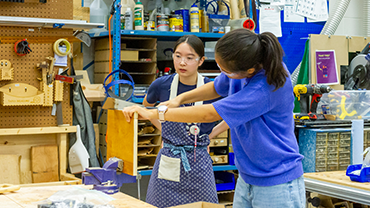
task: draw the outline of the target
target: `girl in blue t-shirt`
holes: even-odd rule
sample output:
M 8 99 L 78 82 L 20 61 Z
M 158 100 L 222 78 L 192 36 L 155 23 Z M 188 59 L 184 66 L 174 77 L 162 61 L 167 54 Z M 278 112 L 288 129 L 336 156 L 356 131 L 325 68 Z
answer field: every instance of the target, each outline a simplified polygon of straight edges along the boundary
M 176 122 L 210 122 L 222 119 L 227 123 L 219 127 L 229 127 L 235 156 L 235 162 L 239 172 L 239 176 L 235 191 L 233 207 L 238 208 L 245 208 L 288 207 L 301 208 L 305 207 L 305 189 L 303 175 L 302 161 L 303 156 L 299 154 L 298 145 L 294 133 L 293 106 L 294 100 L 293 89 L 289 74 L 282 60 L 283 51 L 276 37 L 271 33 L 267 32 L 256 34 L 246 29 L 238 29 L 225 34 L 217 43 L 215 49 L 215 59 L 222 73 L 214 81 L 196 89 L 182 94 L 172 100 L 162 103 L 158 110 L 149 110 L 138 107 L 130 107 L 123 110 L 125 117 L 129 122 L 134 112 L 138 112 L 141 117 L 147 119 L 158 119 Z M 181 104 L 217 98 L 221 96 L 226 97 L 211 104 L 181 108 L 175 108 Z
M 214 122 L 206 123 L 182 123 L 166 121 L 161 123 L 156 120 L 151 120 L 162 132 L 163 147 L 158 154 L 148 186 L 146 201 L 147 202 L 157 207 L 168 207 L 200 201 L 205 201 L 214 203 L 218 202 L 216 187 L 211 158 L 207 151 L 207 147 L 210 142 L 208 135 L 214 126 Z M 186 35 L 179 39 L 174 47 L 173 60 L 176 73 L 171 75 L 161 77 L 155 80 L 149 88 L 143 103 L 146 106 L 153 106 L 158 102 L 164 102 L 170 100 L 183 93 L 194 89 L 210 82 L 210 78 L 202 77 L 197 71 L 198 67 L 202 65 L 204 61 L 204 46 L 202 41 L 197 37 L 193 35 Z M 182 104 L 182 107 L 203 105 L 203 102 Z M 209 104 L 213 101 L 205 101 L 204 104 Z

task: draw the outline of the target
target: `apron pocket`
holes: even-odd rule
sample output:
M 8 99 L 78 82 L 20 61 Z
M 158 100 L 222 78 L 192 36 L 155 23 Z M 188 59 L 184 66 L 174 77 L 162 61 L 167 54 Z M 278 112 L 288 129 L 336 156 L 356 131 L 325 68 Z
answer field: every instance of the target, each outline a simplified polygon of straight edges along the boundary
M 180 182 L 180 169 L 181 159 L 179 158 L 174 158 L 168 157 L 162 154 L 161 156 L 158 173 L 158 178 L 172 181 L 179 182 Z

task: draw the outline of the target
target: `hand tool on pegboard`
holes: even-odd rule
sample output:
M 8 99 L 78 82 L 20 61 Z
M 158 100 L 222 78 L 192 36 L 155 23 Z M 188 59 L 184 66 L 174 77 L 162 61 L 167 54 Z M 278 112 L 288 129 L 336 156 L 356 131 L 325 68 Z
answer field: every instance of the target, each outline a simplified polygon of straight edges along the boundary
M 244 0 L 244 7 L 246 15 L 248 19 L 243 23 L 243 27 L 249 29 L 253 31 L 255 29 L 256 25 L 255 21 L 252 18 L 251 20 L 250 13 L 250 0 Z M 254 4 L 255 6 L 255 1 Z M 253 1 L 255 0 L 251 0 Z M 253 6 L 253 3 L 252 4 Z
M 14 49 L 15 53 L 19 56 L 24 56 L 30 53 L 31 51 L 32 53 L 31 47 L 30 49 L 29 44 L 27 40 L 28 39 L 21 39 L 23 40 L 18 40 L 14 45 Z

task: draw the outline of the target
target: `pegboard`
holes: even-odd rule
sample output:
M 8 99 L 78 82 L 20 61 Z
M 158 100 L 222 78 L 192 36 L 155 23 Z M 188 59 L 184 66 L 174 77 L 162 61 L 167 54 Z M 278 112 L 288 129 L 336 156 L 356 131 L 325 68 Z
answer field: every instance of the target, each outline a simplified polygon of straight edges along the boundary
M 25 17 L 42 18 L 65 19 L 73 19 L 73 0 L 47 0 L 47 3 L 41 3 L 37 0 L 25 0 L 25 3 L 20 3 L 0 2 L 0 12 L 1 16 L 8 16 Z
M 40 70 L 36 68 L 36 65 L 44 61 L 50 62 L 44 58 L 48 56 L 53 56 L 52 43 L 36 44 L 29 44 L 33 52 L 25 56 L 17 56 L 14 52 L 14 44 L 0 44 L 0 59 L 10 60 L 14 69 L 14 81 L 0 81 L 0 87 L 12 83 L 25 83 L 34 86 L 40 90 L 40 82 L 36 79 L 41 76 Z M 52 107 L 33 106 L 18 106 L 10 107 L 0 106 L 0 128 L 30 127 L 49 126 L 56 126 L 57 124 L 56 116 L 51 116 Z M 62 103 L 63 109 L 63 120 L 65 124 L 72 124 L 72 108 L 70 104 L 70 92 L 69 94 L 70 85 L 65 84 L 63 92 L 63 97 L 64 99 Z M 55 75 L 60 67 L 54 66 Z M 69 62 L 67 66 L 71 66 Z

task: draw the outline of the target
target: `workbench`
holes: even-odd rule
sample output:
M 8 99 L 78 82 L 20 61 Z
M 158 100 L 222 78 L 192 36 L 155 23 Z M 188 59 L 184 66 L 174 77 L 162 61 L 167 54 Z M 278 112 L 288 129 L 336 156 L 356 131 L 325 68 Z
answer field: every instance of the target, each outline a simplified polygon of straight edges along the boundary
M 354 182 L 350 180 L 345 171 L 332 171 L 330 172 L 325 172 L 305 173 L 304 176 L 306 191 L 313 192 L 332 197 L 358 203 L 365 205 L 370 205 L 370 182 L 364 183 Z
M 42 201 L 46 199 L 51 196 L 58 191 L 61 191 L 69 189 L 76 185 L 70 186 L 66 185 L 64 186 L 43 186 L 23 187 L 19 190 L 15 192 L 9 192 L 2 195 L 0 193 L 0 200 L 2 208 L 33 208 L 37 207 L 37 202 Z M 115 200 L 108 203 L 112 205 L 117 208 L 156 208 L 151 205 L 132 197 L 122 193 L 118 191 L 118 193 L 111 195 Z M 77 185 L 84 188 L 91 189 L 92 186 Z

